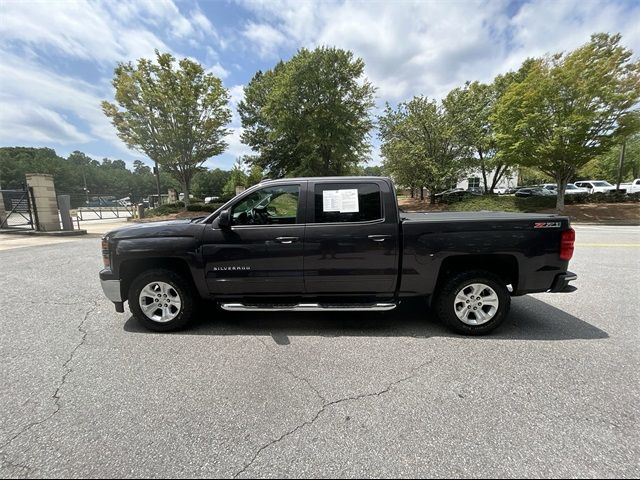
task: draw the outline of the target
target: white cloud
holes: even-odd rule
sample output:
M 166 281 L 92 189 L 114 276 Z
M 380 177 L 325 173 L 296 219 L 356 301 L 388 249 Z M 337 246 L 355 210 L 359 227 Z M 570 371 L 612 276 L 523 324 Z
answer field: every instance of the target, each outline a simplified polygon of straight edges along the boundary
M 89 2 L 76 0 L 61 2 L 46 1 L 38 2 L 3 2 L 2 22 L 0 22 L 0 35 L 5 43 L 20 44 L 31 48 L 111 65 L 117 62 L 152 56 L 155 49 L 168 52 L 173 51 L 153 30 L 164 32 L 179 40 L 211 38 L 217 42 L 217 35 L 211 23 L 196 6 L 189 15 L 183 15 L 172 0 L 118 1 Z
M 77 117 L 84 125 L 92 137 L 106 141 L 121 151 L 128 152 L 127 148 L 117 137 L 114 129 L 102 112 L 100 102 L 104 99 L 114 97 L 111 92 L 78 79 L 62 76 L 7 52 L 0 51 L 2 59 L 0 66 L 0 110 L 5 111 L 15 110 L 16 105 L 32 106 L 25 109 L 22 122 L 27 122 L 27 115 L 33 115 L 33 123 L 31 133 L 45 138 L 53 130 L 52 123 L 59 122 L 58 132 L 65 135 L 59 143 L 64 143 L 74 137 L 83 142 L 88 140 L 86 133 L 80 134 L 78 128 L 70 129 L 71 120 L 64 119 L 69 116 Z M 0 124 L 4 133 L 15 131 L 13 116 L 3 115 Z M 11 144 L 15 143 L 13 139 L 2 134 L 0 141 Z M 57 112 L 57 116 L 48 115 L 47 112 Z M 42 122 L 45 118 L 49 122 Z
M 253 153 L 250 147 L 242 143 L 241 138 L 244 128 L 239 127 L 229 129 L 231 130 L 230 135 L 226 137 L 226 141 L 228 142 L 229 146 L 226 153 L 227 153 L 235 158 L 241 156 L 245 155 L 249 155 Z
M 249 40 L 254 43 L 258 50 L 261 57 L 266 58 L 275 56 L 279 48 L 286 43 L 286 36 L 277 29 L 265 24 L 260 24 L 252 22 L 249 22 L 244 29 L 243 34 Z
M 244 85 L 235 85 L 229 88 L 230 98 L 230 102 L 233 108 L 236 109 L 238 104 L 243 100 L 244 96 Z
M 88 142 L 91 138 L 82 133 L 57 112 L 29 102 L 0 101 L 0 138 L 3 143 L 15 145 L 22 143 L 31 144 L 35 142 L 46 143 L 75 144 Z
M 77 58 L 112 64 L 118 61 L 129 60 L 141 55 L 150 55 L 155 47 L 166 51 L 167 46 L 152 33 L 123 22 L 120 18 L 116 17 L 103 4 L 84 2 L 42 2 L 35 6 L 27 2 L 5 2 L 3 6 L 3 20 L 0 24 L 0 34 L 5 42 L 27 45 L 33 48 L 39 48 L 47 52 L 58 53 Z
M 172 0 L 146 0 L 142 1 L 96 2 L 5 2 L 2 6 L 2 19 L 0 26 L 0 107 L 3 111 L 0 127 L 0 142 L 13 145 L 16 141 L 65 144 L 105 141 L 121 153 L 132 153 L 118 138 L 113 127 L 101 111 L 100 101 L 113 98 L 113 90 L 110 84 L 111 70 L 117 62 L 154 56 L 154 49 L 173 52 L 153 31 L 157 30 L 169 37 L 188 36 L 192 38 L 216 35 L 213 26 L 197 7 L 192 8 L 189 15 L 182 15 Z M 57 74 L 59 67 L 77 59 L 97 64 L 100 78 L 91 82 L 83 81 L 81 75 L 73 71 L 72 76 Z M 218 60 L 213 60 L 209 70 L 221 78 L 227 77 L 229 73 Z M 16 116 L 20 104 L 26 105 Z
M 434 98 L 442 98 L 452 89 L 469 80 L 491 81 L 497 75 L 518 68 L 527 57 L 571 50 L 588 41 L 591 34 L 598 32 L 622 33 L 624 44 L 638 54 L 640 50 L 640 8 L 634 3 L 574 0 L 547 0 L 526 2 L 516 6 L 507 0 L 452 2 L 411 1 L 370 3 L 358 1 L 301 2 L 297 0 L 237 0 L 259 19 L 259 23 L 250 23 L 244 36 L 262 56 L 274 56 L 274 49 L 313 48 L 320 45 L 334 46 L 351 50 L 365 61 L 367 78 L 377 87 L 378 109 L 386 101 L 393 103 L 421 94 Z M 379 146 L 373 141 L 372 164 L 380 162 Z
M 419 93 L 438 98 L 468 80 L 491 81 L 494 76 L 517 67 L 528 57 L 561 50 L 568 50 L 588 41 L 590 34 L 599 31 L 622 32 L 624 43 L 636 51 L 640 51 L 640 9 L 608 2 L 574 0 L 531 2 L 522 4 L 515 17 L 508 16 L 509 2 L 505 0 L 489 2 L 395 2 L 365 3 L 356 1 L 312 3 L 293 0 L 266 1 L 246 0 L 240 2 L 258 17 L 261 23 L 250 23 L 252 35 L 244 35 L 263 54 L 270 48 L 326 45 L 349 49 L 365 60 L 367 76 L 378 89 L 380 100 L 399 101 Z
M 226 69 L 218 62 L 217 61 L 214 65 L 206 69 L 206 73 L 209 73 L 214 75 L 220 78 L 220 79 L 224 79 L 228 77 L 230 72 Z

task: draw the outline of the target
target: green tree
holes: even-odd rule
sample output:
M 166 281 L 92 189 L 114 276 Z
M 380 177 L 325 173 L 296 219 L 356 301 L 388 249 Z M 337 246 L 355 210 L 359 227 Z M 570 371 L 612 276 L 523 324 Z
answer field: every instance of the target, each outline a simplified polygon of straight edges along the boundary
M 611 184 L 616 184 L 618 177 L 621 145 L 616 145 L 607 152 L 593 159 L 588 163 L 579 171 L 578 176 L 584 179 L 603 179 L 608 180 Z M 637 134 L 627 139 L 625 143 L 625 156 L 624 167 L 622 171 L 622 181 L 631 181 L 640 177 L 640 134 Z
M 471 156 L 470 148 L 458 137 L 453 118 L 443 107 L 425 97 L 419 96 L 400 104 L 396 110 L 387 105 L 383 116 L 379 117 L 380 138 L 383 143 L 381 148 L 385 170 L 391 174 L 400 185 L 413 189 L 420 188 L 423 199 L 422 187 L 429 189 L 432 204 L 437 192 L 449 188 L 452 183 L 456 183 L 465 170 L 468 169 Z
M 136 160 L 133 162 L 134 168 L 133 172 L 138 175 L 151 174 L 152 172 L 150 167 L 146 165 L 140 160 Z
M 58 156 L 54 150 L 47 148 L 8 147 L 0 149 L 0 177 L 4 188 L 21 188 L 25 181 L 25 173 L 47 173 L 53 175 L 57 194 L 70 194 L 73 207 L 85 205 L 86 199 L 96 195 L 112 195 L 120 198 L 130 195 L 136 201 L 156 191 L 155 178 L 148 168 L 133 172 L 126 168 L 126 164 L 121 160 L 104 159 L 100 162 L 79 151 L 74 151 L 66 158 Z M 177 182 L 165 172 L 160 173 L 161 188 L 165 189 L 178 187 Z M 84 191 L 85 184 L 88 192 Z
M 499 94 L 498 89 L 494 84 L 489 85 L 477 82 L 467 82 L 463 88 L 456 88 L 449 93 L 443 102 L 444 106 L 451 118 L 458 137 L 461 141 L 472 149 L 477 157 L 475 164 L 482 174 L 485 193 L 493 193 L 495 187 L 507 172 L 509 167 L 497 153 L 497 147 L 490 117 L 494 109 Z M 491 181 L 487 180 L 490 175 Z
M 281 62 L 267 72 L 258 72 L 245 88 L 243 101 L 239 104 L 238 109 L 244 129 L 242 140 L 258 154 L 249 160 L 264 169 L 272 176 L 279 177 L 287 175 L 340 175 L 348 173 L 360 162 L 367 159 L 370 152 L 370 132 L 373 126 L 370 113 L 374 105 L 374 87 L 363 77 L 364 63 L 362 59 L 354 58 L 352 52 L 334 48 L 321 47 L 314 50 L 301 49 L 289 62 Z
M 202 198 L 209 196 L 222 196 L 224 187 L 230 176 L 230 172 L 216 168 L 216 169 L 200 172 L 193 178 L 193 191 L 196 196 Z
M 106 101 L 102 102 L 103 113 L 110 118 L 120 137 L 129 147 L 142 152 L 158 163 L 178 180 L 185 194 L 185 203 L 188 203 L 191 181 L 206 160 L 223 152 L 227 146 L 224 139 L 228 132 L 224 127 L 230 122 L 231 114 L 228 105 L 229 95 L 219 78 L 205 72 L 201 65 L 188 59 L 183 59 L 176 63 L 172 55 L 156 52 L 156 62 L 146 59 L 139 59 L 136 65 L 129 63 L 121 63 L 116 67 L 113 82 L 116 92 L 115 98 L 117 105 Z
M 363 176 L 381 176 L 385 175 L 383 165 L 371 165 L 373 166 L 358 165 L 353 172 L 354 175 Z
M 567 54 L 557 54 L 547 58 L 533 61 L 530 70 L 524 79 L 509 86 L 499 101 L 492 119 L 495 125 L 498 147 L 512 164 L 535 167 L 556 180 L 558 185 L 557 208 L 563 211 L 566 183 L 591 159 L 609 151 L 626 118 L 640 99 L 640 61 L 632 61 L 632 52 L 620 44 L 621 35 L 597 34 L 592 36 L 590 42 Z
M 236 187 L 240 186 L 246 188 L 248 183 L 248 178 L 243 168 L 243 160 L 240 158 L 238 158 L 235 163 L 233 168 L 230 172 L 229 177 L 225 185 L 223 190 L 223 194 L 227 197 L 232 197 L 236 195 Z
M 264 177 L 264 173 L 262 167 L 258 164 L 255 163 L 250 166 L 249 173 L 247 177 L 247 186 L 252 186 L 258 184 Z

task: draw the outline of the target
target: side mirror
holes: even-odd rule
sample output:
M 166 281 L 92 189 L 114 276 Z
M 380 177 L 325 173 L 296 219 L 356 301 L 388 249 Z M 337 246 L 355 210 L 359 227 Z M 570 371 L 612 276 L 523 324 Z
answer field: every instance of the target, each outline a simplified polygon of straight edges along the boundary
M 222 228 L 229 228 L 231 225 L 231 215 L 229 210 L 228 209 L 222 211 L 219 216 L 218 225 Z

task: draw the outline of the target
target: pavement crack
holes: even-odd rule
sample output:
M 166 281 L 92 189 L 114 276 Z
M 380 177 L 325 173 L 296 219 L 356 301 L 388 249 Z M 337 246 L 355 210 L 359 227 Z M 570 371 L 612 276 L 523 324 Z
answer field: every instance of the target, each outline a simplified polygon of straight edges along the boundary
M 296 426 L 279 437 L 270 441 L 259 448 L 249 462 L 244 465 L 240 470 L 233 475 L 233 478 L 237 478 L 248 470 L 252 466 L 263 451 L 280 442 L 305 427 L 312 424 L 330 407 L 343 403 L 351 401 L 358 401 L 365 398 L 374 397 L 379 397 L 389 392 L 395 387 L 418 376 L 420 370 L 433 361 L 428 360 L 412 368 L 409 374 L 401 378 L 390 383 L 380 391 L 341 398 L 330 402 L 325 402 L 310 420 L 307 420 Z
M 281 364 L 278 360 L 276 356 L 266 343 L 262 339 L 258 337 L 254 337 L 263 345 L 274 361 L 277 368 L 282 371 L 289 375 L 295 379 L 304 383 L 314 392 L 323 403 L 326 403 L 326 399 L 314 385 L 306 378 L 296 374 L 293 370 L 286 365 Z
M 2 468 L 9 468 L 15 471 L 19 471 L 28 477 L 30 477 L 32 472 L 34 471 L 34 468 L 24 464 L 12 462 L 3 457 L 2 462 Z
M 10 465 L 15 465 L 21 468 L 31 468 L 24 465 L 13 464 L 5 458 L 8 456 L 3 452 L 11 443 L 35 427 L 43 424 L 55 416 L 61 409 L 60 401 L 61 397 L 61 391 L 65 384 L 69 375 L 73 370 L 70 365 L 78 349 L 85 344 L 87 338 L 88 332 L 85 328 L 85 324 L 90 314 L 98 308 L 97 302 L 93 302 L 93 306 L 85 312 L 81 321 L 76 328 L 81 334 L 80 340 L 71 351 L 68 358 L 62 365 L 64 372 L 57 387 L 52 397 L 54 400 L 54 411 L 41 420 L 35 422 L 31 422 L 0 446 L 0 453 L 3 463 Z
M 89 332 L 85 328 L 85 324 L 89 316 L 98 306 L 96 302 L 94 302 L 92 307 L 86 311 L 81 322 L 77 327 L 77 329 L 81 334 L 81 340 L 71 351 L 68 359 L 62 364 L 65 371 L 58 386 L 55 391 L 53 397 L 55 401 L 56 410 L 55 415 L 60 408 L 59 402 L 61 397 L 61 390 L 66 383 L 68 375 L 72 373 L 73 369 L 69 366 L 76 354 L 77 350 L 85 344 Z

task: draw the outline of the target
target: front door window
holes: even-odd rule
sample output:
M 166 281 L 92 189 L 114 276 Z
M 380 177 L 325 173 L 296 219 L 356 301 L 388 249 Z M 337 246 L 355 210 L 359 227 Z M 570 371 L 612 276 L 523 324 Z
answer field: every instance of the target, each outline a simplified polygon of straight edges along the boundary
M 267 187 L 256 191 L 250 194 L 234 206 L 232 210 L 232 225 L 259 225 L 282 224 L 297 224 L 297 220 L 299 199 L 299 191 L 300 187 L 296 185 L 289 186 L 279 186 Z

